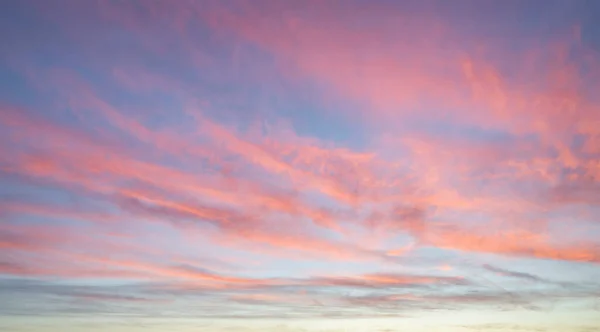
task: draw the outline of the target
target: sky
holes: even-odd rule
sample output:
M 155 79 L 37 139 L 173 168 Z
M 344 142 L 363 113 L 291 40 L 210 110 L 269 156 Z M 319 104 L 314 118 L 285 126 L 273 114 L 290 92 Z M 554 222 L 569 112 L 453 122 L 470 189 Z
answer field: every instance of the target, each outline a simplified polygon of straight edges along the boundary
M 0 330 L 8 332 L 98 331 L 319 332 L 599 332 L 600 320 L 600 1 L 542 1 L 258 0 L 2 0 L 0 12 Z

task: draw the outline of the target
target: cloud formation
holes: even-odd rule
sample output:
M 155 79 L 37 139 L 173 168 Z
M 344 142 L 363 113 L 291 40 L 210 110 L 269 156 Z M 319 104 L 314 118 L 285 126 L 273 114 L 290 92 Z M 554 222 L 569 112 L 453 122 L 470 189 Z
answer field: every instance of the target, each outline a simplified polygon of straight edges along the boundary
M 447 4 L 440 2 L 333 2 L 215 1 L 175 2 L 163 1 L 93 2 L 55 0 L 7 5 L 11 18 L 5 22 L 6 50 L 0 56 L 6 91 L 0 93 L 0 292 L 14 300 L 0 305 L 0 314 L 117 316 L 122 314 L 192 318 L 200 310 L 204 319 L 303 319 L 423 317 L 427 314 L 451 309 L 466 315 L 475 310 L 541 311 L 572 304 L 591 311 L 600 286 L 595 283 L 600 255 L 598 212 L 600 185 L 600 102 L 593 87 L 600 85 L 600 59 L 594 27 L 582 13 L 592 11 L 587 3 L 530 5 L 544 16 L 532 22 L 529 6 L 515 3 Z M 44 301 L 58 304 L 53 309 L 43 305 Z M 560 12 L 571 18 L 555 19 Z

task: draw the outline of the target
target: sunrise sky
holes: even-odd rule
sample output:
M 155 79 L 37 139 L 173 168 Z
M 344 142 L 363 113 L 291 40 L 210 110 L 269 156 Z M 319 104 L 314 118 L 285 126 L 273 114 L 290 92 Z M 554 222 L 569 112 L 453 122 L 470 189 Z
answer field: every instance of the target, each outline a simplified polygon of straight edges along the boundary
M 300 1 L 86 0 L 0 0 L 0 331 L 207 332 L 589 332 L 600 331 L 600 1 L 406 1 L 304 0 Z

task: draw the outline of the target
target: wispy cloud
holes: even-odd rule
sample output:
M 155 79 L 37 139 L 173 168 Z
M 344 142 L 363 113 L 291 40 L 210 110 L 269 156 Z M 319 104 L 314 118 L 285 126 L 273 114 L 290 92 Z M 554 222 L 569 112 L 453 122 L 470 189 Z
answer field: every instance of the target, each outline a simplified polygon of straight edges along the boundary
M 594 282 L 600 261 L 598 217 L 600 166 L 600 104 L 593 88 L 600 83 L 600 62 L 593 24 L 586 20 L 589 4 L 457 3 L 451 6 L 435 2 L 271 2 L 170 2 L 166 1 L 90 2 L 55 0 L 8 5 L 0 67 L 6 92 L 0 94 L 0 291 L 15 300 L 0 306 L 0 313 L 110 315 L 124 314 L 192 317 L 200 310 L 203 318 L 267 319 L 278 318 L 391 318 L 400 313 L 420 320 L 424 312 L 454 309 L 462 315 L 473 309 L 546 310 L 554 303 L 591 307 L 599 287 Z M 473 277 L 466 273 L 472 266 L 495 278 Z M 545 14 L 530 20 L 530 10 Z M 560 271 L 558 282 L 547 271 Z M 55 300 L 55 309 L 41 305 Z
M 491 272 L 498 274 L 498 275 L 511 277 L 523 279 L 536 282 L 542 282 L 546 281 L 546 280 L 537 276 L 527 273 L 507 270 L 486 264 L 482 266 L 484 267 L 483 268 Z

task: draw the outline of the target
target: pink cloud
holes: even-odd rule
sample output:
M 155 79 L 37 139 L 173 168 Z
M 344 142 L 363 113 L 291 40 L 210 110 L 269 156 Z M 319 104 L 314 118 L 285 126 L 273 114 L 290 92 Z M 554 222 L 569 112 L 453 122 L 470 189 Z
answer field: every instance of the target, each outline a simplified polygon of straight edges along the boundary
M 462 229 L 446 229 L 429 232 L 424 235 L 425 243 L 439 248 L 488 253 L 521 257 L 531 257 L 545 259 L 552 259 L 596 263 L 600 262 L 597 245 L 592 243 L 557 244 L 553 244 L 546 234 L 540 233 L 534 233 L 524 230 L 512 230 L 483 233 L 473 233 L 472 230 Z
M 229 7 L 214 4 L 153 2 L 81 4 L 75 0 L 66 11 L 71 21 L 46 4 L 35 5 L 73 45 L 73 62 L 48 57 L 48 63 L 68 68 L 43 68 L 29 57 L 16 56 L 29 85 L 37 88 L 27 109 L 3 104 L 0 108 L 0 169 L 8 184 L 0 193 L 12 199 L 0 204 L 0 274 L 16 277 L 54 278 L 89 282 L 95 278 L 120 279 L 188 297 L 204 291 L 210 300 L 232 306 L 315 309 L 334 316 L 346 309 L 435 309 L 466 305 L 528 304 L 537 298 L 523 290 L 523 300 L 507 292 L 481 292 L 481 285 L 462 277 L 448 277 L 463 270 L 461 259 L 467 253 L 483 253 L 522 259 L 560 260 L 561 267 L 574 262 L 599 263 L 594 221 L 599 189 L 600 106 L 589 90 L 599 82 L 600 67 L 580 32 L 512 48 L 492 37 L 483 40 L 442 15 L 419 9 L 409 13 L 393 10 L 396 5 L 342 2 L 272 3 L 232 2 Z M 83 292 L 72 297 L 91 302 L 153 303 L 154 297 L 113 295 L 109 292 Z M 496 266 L 495 262 L 483 269 L 506 278 L 546 282 L 545 277 Z M 130 45 L 110 48 L 115 33 Z M 336 137 L 335 142 L 318 137 L 324 130 Z M 310 123 L 303 131 L 295 127 L 298 118 Z M 434 270 L 443 271 L 442 276 L 417 273 Z M 312 270 L 327 271 L 320 277 L 310 277 Z M 566 221 L 572 222 L 573 232 L 564 232 Z M 76 206 L 65 195 L 87 203 Z M 356 290 L 362 296 L 346 296 L 343 292 Z M 48 195 L 61 204 L 47 203 Z

